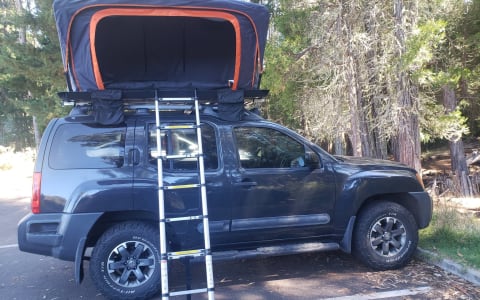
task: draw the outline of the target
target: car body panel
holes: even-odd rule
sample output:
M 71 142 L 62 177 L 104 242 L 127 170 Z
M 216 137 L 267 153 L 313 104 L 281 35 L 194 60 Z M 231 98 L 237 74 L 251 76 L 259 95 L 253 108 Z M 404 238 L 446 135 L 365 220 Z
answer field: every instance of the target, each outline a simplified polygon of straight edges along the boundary
M 335 186 L 334 175 L 328 169 L 322 168 L 319 161 L 315 167 L 307 166 L 293 168 L 289 165 L 278 168 L 243 168 L 240 161 L 242 153 L 238 154 L 236 159 L 237 163 L 231 171 L 232 193 L 232 230 L 237 236 L 237 242 L 303 238 L 313 237 L 324 233 L 330 224 L 335 198 Z M 288 133 L 272 123 L 265 123 L 261 125 L 248 123 L 234 126 L 233 128 L 266 128 L 297 141 L 305 147 L 308 147 L 304 140 Z M 231 140 L 236 141 L 232 136 Z

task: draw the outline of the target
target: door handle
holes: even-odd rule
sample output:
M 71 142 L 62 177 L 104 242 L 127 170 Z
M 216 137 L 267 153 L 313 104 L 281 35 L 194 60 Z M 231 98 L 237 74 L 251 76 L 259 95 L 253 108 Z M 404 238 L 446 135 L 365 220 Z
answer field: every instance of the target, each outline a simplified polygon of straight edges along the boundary
M 130 163 L 134 165 L 138 165 L 140 161 L 140 151 L 137 149 L 130 149 L 128 153 L 128 159 Z
M 245 188 L 249 188 L 257 186 L 257 182 L 253 181 L 243 180 L 245 181 L 238 182 L 233 184 L 236 186 L 242 187 Z

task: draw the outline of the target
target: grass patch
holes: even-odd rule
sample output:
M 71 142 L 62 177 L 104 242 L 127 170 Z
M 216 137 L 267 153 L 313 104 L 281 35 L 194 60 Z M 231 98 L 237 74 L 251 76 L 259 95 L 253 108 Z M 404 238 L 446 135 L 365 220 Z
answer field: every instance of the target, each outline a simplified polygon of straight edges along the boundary
M 437 201 L 434 210 L 432 221 L 429 227 L 420 231 L 420 239 L 419 246 L 424 249 L 437 253 L 443 258 L 447 258 L 473 268 L 480 269 L 480 219 L 476 218 L 467 214 L 460 213 L 455 207 L 449 204 L 447 200 L 442 199 Z

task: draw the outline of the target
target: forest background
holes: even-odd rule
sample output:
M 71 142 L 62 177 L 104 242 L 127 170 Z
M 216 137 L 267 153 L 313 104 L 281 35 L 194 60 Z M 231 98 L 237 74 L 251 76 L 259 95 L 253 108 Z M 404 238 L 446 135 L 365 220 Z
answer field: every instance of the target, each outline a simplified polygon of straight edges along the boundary
M 472 156 L 470 145 L 477 145 L 480 132 L 480 0 L 263 0 L 255 1 L 268 6 L 272 15 L 261 88 L 270 89 L 270 95 L 262 106 L 264 116 L 298 131 L 334 154 L 396 159 L 422 172 L 422 152 L 439 145 L 448 145 L 451 161 L 448 173 L 456 194 L 469 196 L 479 193 L 479 182 L 471 171 L 465 150 L 468 144 L 468 156 Z M 12 147 L 17 150 L 36 146 L 43 130 L 50 119 L 67 113 L 56 94 L 66 89 L 60 52 L 51 6 L 53 0 L 0 0 L 0 145 Z

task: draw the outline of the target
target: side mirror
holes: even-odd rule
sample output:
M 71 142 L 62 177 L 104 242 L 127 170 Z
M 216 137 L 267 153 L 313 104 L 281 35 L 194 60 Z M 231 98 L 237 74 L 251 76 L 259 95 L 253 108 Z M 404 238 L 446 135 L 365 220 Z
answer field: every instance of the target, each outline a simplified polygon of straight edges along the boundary
M 307 150 L 305 154 L 305 165 L 309 167 L 309 168 L 313 170 L 314 169 L 319 168 L 320 164 L 320 160 L 318 155 L 314 152 L 310 150 Z

